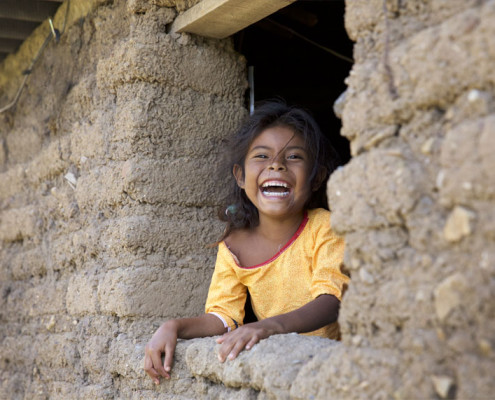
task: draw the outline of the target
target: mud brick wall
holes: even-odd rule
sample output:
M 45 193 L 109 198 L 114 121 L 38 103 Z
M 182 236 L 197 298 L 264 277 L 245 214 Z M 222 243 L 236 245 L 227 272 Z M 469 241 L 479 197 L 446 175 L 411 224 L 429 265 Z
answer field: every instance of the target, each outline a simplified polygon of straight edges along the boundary
M 343 114 L 342 134 L 350 139 L 353 156 L 351 162 L 332 176 L 328 192 L 334 211 L 333 224 L 347 239 L 346 264 L 352 274 L 352 283 L 343 302 L 340 318 L 344 344 L 356 356 L 354 366 L 362 381 L 352 392 L 352 398 L 438 398 L 483 399 L 492 397 L 494 392 L 495 286 L 495 102 L 495 77 L 493 67 L 495 59 L 495 1 L 348 1 L 345 20 L 349 35 L 355 42 L 355 64 L 347 80 L 348 86 Z M 371 381 L 366 376 L 371 369 L 381 377 Z
M 222 139 L 243 117 L 242 97 L 245 86 L 244 60 L 232 50 L 230 41 L 213 41 L 187 35 L 167 35 L 165 26 L 196 1 L 122 1 L 83 1 L 92 11 L 72 25 L 58 46 L 49 46 L 16 110 L 0 117 L 0 398 L 259 399 L 489 399 L 494 391 L 495 198 L 495 1 L 470 0 L 347 0 L 345 22 L 350 37 L 357 43 L 342 112 L 343 133 L 351 142 L 353 159 L 330 178 L 328 192 L 333 214 L 332 225 L 347 239 L 345 262 L 353 277 L 341 308 L 342 343 L 290 334 L 270 337 L 232 362 L 219 364 L 213 338 L 178 342 L 173 378 L 156 388 L 142 371 L 143 347 L 163 319 L 201 312 L 215 253 L 203 247 L 221 231 L 214 214 L 221 193 L 211 181 Z M 17 64 L 8 59 L 1 67 L 3 73 Z
M 236 127 L 246 112 L 242 106 L 245 87 L 245 60 L 233 51 L 231 41 L 212 41 L 164 32 L 179 10 L 191 5 L 186 2 L 168 2 L 161 7 L 145 2 L 92 2 L 75 18 L 79 4 L 72 2 L 71 23 L 59 44 L 50 44 L 44 52 L 16 108 L 0 116 L 0 399 L 64 399 L 77 398 L 100 399 L 121 397 L 133 380 L 120 375 L 119 365 L 127 365 L 126 353 L 143 343 L 164 319 L 202 313 L 216 252 L 205 247 L 220 235 L 223 226 L 216 221 L 217 206 L 223 193 L 214 171 L 220 160 L 221 140 Z M 5 60 L 2 73 L 7 74 L 14 61 L 21 66 L 23 60 Z M 12 98 L 12 91 L 2 92 L 2 105 Z M 136 381 L 146 381 L 142 370 Z M 46 31 L 34 33 L 44 39 Z M 24 57 L 29 62 L 32 52 Z

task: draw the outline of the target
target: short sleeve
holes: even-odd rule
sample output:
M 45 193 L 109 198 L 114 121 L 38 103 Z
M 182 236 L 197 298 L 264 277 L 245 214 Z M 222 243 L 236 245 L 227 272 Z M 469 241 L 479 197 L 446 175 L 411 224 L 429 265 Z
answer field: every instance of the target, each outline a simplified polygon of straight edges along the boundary
M 247 289 L 239 280 L 234 270 L 235 266 L 229 251 L 222 242 L 219 246 L 215 268 L 211 282 L 205 307 L 205 312 L 213 314 L 220 318 L 229 330 L 233 330 L 242 324 L 244 319 L 244 308 L 247 295 Z
M 314 299 L 323 294 L 331 294 L 341 300 L 344 288 L 349 282 L 349 277 L 342 272 L 342 266 L 345 246 L 344 239 L 333 232 L 330 225 L 330 220 L 328 217 L 320 220 L 315 229 L 313 256 L 313 270 L 311 286 L 311 294 Z

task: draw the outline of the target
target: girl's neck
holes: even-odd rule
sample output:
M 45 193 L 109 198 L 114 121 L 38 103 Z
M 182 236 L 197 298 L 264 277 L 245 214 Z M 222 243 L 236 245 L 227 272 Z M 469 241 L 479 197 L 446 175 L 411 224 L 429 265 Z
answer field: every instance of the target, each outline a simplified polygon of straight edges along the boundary
M 259 224 L 255 229 L 255 234 L 266 240 L 271 241 L 279 242 L 290 239 L 297 230 L 302 222 L 304 217 L 304 209 L 299 213 L 291 215 L 282 219 L 273 218 L 262 215 L 259 216 Z
M 303 221 L 304 215 L 304 210 L 299 213 L 283 219 L 266 218 L 266 216 L 260 216 L 260 223 L 256 228 L 250 229 L 243 229 L 234 231 L 226 238 L 225 243 L 229 249 L 235 256 L 239 264 L 244 267 L 252 267 L 264 263 L 276 255 L 289 241 L 297 231 Z

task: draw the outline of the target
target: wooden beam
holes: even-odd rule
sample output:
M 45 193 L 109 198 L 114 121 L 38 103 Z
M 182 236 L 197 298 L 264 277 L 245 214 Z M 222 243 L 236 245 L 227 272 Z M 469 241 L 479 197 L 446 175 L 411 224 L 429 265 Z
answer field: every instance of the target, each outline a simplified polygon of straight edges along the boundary
M 219 39 L 227 37 L 292 3 L 297 0 L 202 0 L 202 1 L 177 17 L 171 27 L 171 32 L 186 32 Z
M 39 24 L 34 22 L 21 21 L 9 19 L 0 18 L 0 38 L 13 39 L 24 40 L 31 35 L 33 31 Z
M 25 0 L 2 0 L 0 3 L 0 17 L 4 18 L 36 22 L 42 22 L 47 18 L 54 15 L 60 4 L 57 2 L 37 2 Z
M 23 40 L 5 39 L 1 38 L 3 39 L 0 39 L 0 52 L 5 53 L 12 53 L 16 51 L 21 44 Z

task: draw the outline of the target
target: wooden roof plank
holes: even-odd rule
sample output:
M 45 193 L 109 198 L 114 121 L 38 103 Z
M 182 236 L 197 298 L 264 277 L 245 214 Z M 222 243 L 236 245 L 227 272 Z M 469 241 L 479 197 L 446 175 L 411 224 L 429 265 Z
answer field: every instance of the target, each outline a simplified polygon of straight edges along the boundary
M 229 36 L 250 25 L 287 6 L 297 0 L 202 0 L 202 1 L 177 17 L 171 27 L 171 32 L 185 32 L 197 34 L 203 36 L 221 39 Z
M 20 45 L 22 42 L 22 40 L 8 39 L 0 38 L 0 52 L 3 53 L 12 53 L 17 50 L 17 49 Z
M 56 2 L 37 2 L 26 0 L 2 0 L 0 3 L 0 17 L 4 18 L 27 21 L 37 22 L 41 22 L 48 17 L 53 16 L 60 5 Z
M 31 22 L 0 18 L 0 38 L 15 39 L 24 40 L 31 35 L 33 31 L 39 24 L 34 22 Z

